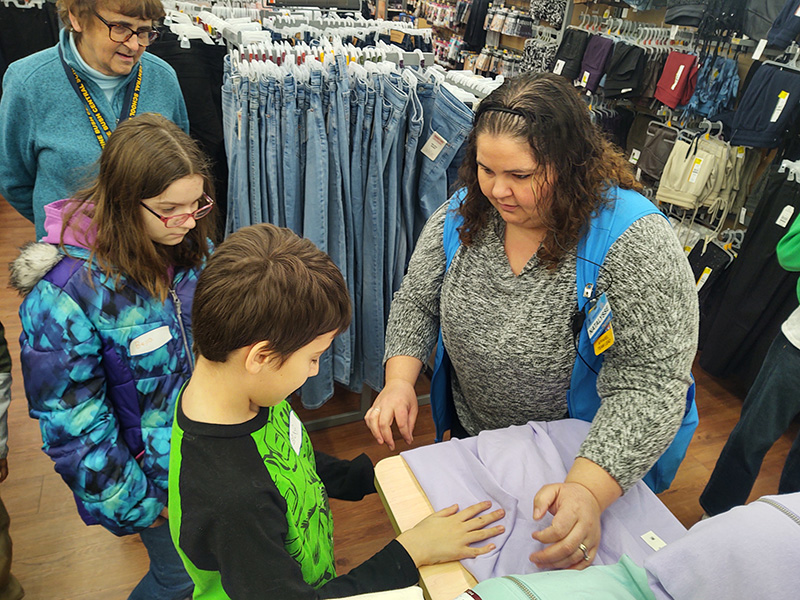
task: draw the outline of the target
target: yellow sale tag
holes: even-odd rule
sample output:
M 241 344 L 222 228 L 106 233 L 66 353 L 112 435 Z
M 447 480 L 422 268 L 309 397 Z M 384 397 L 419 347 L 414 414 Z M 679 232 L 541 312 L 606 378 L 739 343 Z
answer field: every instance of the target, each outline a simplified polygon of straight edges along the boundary
M 390 39 L 392 43 L 402 43 L 403 39 L 404 39 L 405 35 L 402 31 L 395 30 L 391 30 L 390 35 Z
M 595 341 L 594 345 L 594 349 L 595 355 L 600 355 L 613 345 L 615 341 L 613 331 L 613 327 L 610 322 L 605 332 Z

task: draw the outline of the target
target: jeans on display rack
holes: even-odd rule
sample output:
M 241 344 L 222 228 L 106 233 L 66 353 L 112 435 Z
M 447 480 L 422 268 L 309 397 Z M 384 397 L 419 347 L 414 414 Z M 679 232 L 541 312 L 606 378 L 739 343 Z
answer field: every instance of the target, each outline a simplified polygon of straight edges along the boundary
M 240 227 L 264 221 L 287 227 L 310 240 L 330 255 L 343 273 L 353 302 L 352 328 L 339 337 L 321 359 L 319 375 L 304 384 L 300 394 L 305 408 L 317 408 L 332 396 L 334 381 L 358 392 L 365 383 L 376 390 L 383 386 L 384 331 L 393 294 L 398 289 L 416 240 L 426 219 L 447 197 L 447 170 L 471 127 L 472 111 L 457 99 L 426 70 L 415 67 L 400 68 L 384 61 L 380 64 L 348 62 L 343 54 L 325 54 L 325 62 L 275 65 L 236 64 L 226 55 L 223 67 L 222 108 L 229 177 L 228 190 L 230 208 L 225 227 L 226 236 Z M 421 151 L 431 137 L 434 150 Z

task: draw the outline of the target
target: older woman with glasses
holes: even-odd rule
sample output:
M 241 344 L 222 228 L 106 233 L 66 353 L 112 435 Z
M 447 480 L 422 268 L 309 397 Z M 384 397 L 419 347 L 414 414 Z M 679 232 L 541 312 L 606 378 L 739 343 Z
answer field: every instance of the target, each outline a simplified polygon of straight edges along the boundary
M 21 363 L 31 415 L 40 421 L 44 449 L 74 494 L 78 511 L 87 524 L 100 524 L 116 535 L 139 534 L 150 556 L 150 569 L 129 597 L 135 600 L 183 600 L 191 596 L 193 586 L 170 539 L 167 508 L 170 437 L 176 397 L 193 370 L 191 306 L 198 275 L 208 256 L 215 221 L 212 183 L 207 159 L 193 140 L 172 122 L 157 114 L 141 114 L 118 125 L 100 156 L 98 176 L 89 187 L 69 198 L 45 206 L 47 234 L 41 242 L 27 245 L 12 266 L 12 283 L 25 297 L 21 305 Z
M 161 0 L 58 0 L 59 15 L 64 25 L 57 45 L 12 63 L 4 76 L 0 107 L 0 193 L 18 212 L 35 223 L 37 240 L 44 235 L 44 206 L 58 199 L 69 197 L 93 175 L 91 168 L 116 125 L 138 113 L 151 112 L 162 114 L 188 133 L 189 125 L 185 104 L 174 70 L 161 59 L 144 51 L 159 36 L 155 25 L 165 14 Z

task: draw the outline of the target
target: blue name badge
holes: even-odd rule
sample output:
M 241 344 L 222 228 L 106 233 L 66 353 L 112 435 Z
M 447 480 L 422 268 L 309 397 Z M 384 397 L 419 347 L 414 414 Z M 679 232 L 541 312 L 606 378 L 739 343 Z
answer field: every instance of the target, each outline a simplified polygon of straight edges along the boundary
M 586 304 L 587 328 L 587 333 L 590 341 L 593 345 L 598 339 L 608 328 L 612 319 L 612 314 L 611 307 L 604 292 L 593 302 Z

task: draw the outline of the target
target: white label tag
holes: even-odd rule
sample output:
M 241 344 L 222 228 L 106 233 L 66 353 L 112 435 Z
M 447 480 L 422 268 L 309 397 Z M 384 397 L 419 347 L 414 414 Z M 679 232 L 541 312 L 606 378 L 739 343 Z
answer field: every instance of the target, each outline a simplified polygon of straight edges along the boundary
M 436 159 L 444 147 L 446 146 L 447 142 L 441 135 L 434 131 L 428 140 L 422 148 L 420 152 L 432 161 Z
M 629 157 L 629 162 L 633 164 L 637 164 L 638 161 L 641 153 L 639 149 L 634 148 L 633 150 L 632 148 L 630 159 Z
M 795 17 L 796 16 L 800 17 L 800 8 L 799 6 L 795 13 Z
M 622 11 L 621 18 L 623 19 L 627 18 L 628 12 L 629 12 L 628 8 L 623 8 Z
M 695 183 L 699 175 L 703 162 L 703 158 L 699 157 L 695 157 L 694 161 L 690 175 L 688 181 L 691 183 Z
M 634 88 L 624 88 L 626 89 L 622 89 L 620 93 L 623 94 L 628 93 L 634 90 L 632 89 Z
M 742 207 L 740 211 L 739 218 L 739 223 L 741 224 L 745 224 L 746 212 L 747 212 L 745 207 Z
M 696 284 L 696 291 L 699 292 L 705 284 L 713 270 L 709 267 L 705 267 L 701 275 Z
M 777 102 L 774 110 L 771 117 L 770 122 L 777 122 L 787 103 L 790 93 L 784 90 L 779 93 Z
M 685 65 L 680 65 L 676 73 L 674 81 L 671 87 L 672 90 L 675 90 L 680 80 L 680 78 L 685 68 Z
M 129 350 L 131 356 L 136 356 L 151 352 L 165 345 L 172 337 L 169 327 L 165 325 L 137 337 L 131 341 Z
M 636 174 L 636 179 L 637 181 L 641 181 L 642 169 L 637 167 Z
M 290 443 L 295 452 L 299 455 L 301 450 L 303 438 L 302 425 L 299 419 L 294 411 L 291 411 L 289 421 L 289 435 Z
M 584 71 L 581 81 L 580 85 L 585 88 L 587 84 L 590 74 L 588 71 Z
M 679 30 L 679 26 L 674 24 L 671 28 L 670 33 L 670 40 L 674 41 L 677 37 L 678 32 Z
M 238 109 L 237 114 L 237 132 L 238 140 L 241 141 L 242 137 L 242 125 L 241 127 L 242 119 L 242 111 Z
M 556 74 L 560 75 L 562 72 L 565 65 L 565 61 L 560 59 L 556 61 L 553 71 L 554 74 Z
M 777 225 L 783 228 L 787 226 L 791 218 L 794 213 L 794 207 L 790 205 L 786 205 L 781 212 L 779 217 L 776 222 Z
M 758 43 L 752 56 L 752 60 L 756 61 L 760 59 L 763 53 L 763 52 L 767 45 L 767 39 L 760 39 Z
M 648 531 L 640 537 L 654 550 L 657 551 L 667 545 L 663 540 L 652 531 Z

